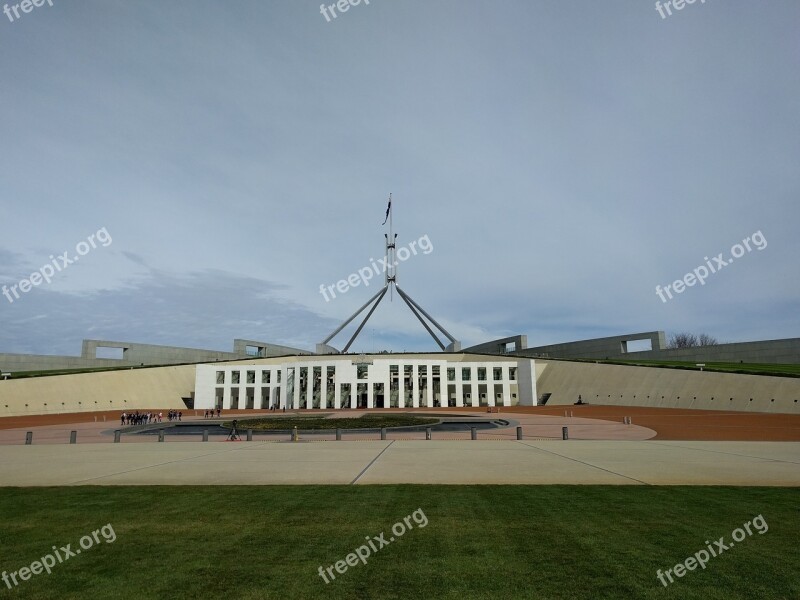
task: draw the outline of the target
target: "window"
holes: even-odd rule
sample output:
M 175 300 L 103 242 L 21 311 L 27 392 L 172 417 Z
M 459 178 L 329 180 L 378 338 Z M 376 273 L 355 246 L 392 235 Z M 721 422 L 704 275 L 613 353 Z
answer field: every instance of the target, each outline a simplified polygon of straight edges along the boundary
M 219 384 L 224 384 L 225 382 L 225 372 L 223 371 L 217 371 L 216 374 L 216 383 Z
M 515 367 L 510 367 L 509 370 L 509 378 L 512 382 L 516 380 L 516 376 L 517 368 Z
M 255 382 L 255 371 L 247 371 L 247 376 L 246 374 L 247 380 L 247 384 L 254 384 Z
M 279 370 L 277 372 L 277 383 L 281 383 L 281 378 L 282 372 L 283 371 Z
M 368 365 L 364 364 L 360 364 L 358 365 L 357 366 L 357 379 L 367 379 L 368 377 Z
M 487 371 L 485 367 L 480 367 L 476 370 L 478 371 L 477 375 L 478 381 L 486 381 L 487 373 Z
M 470 381 L 471 379 L 471 369 L 468 367 L 464 367 L 466 368 L 462 368 L 462 380 L 465 381 Z
M 503 377 L 502 376 L 502 367 L 494 367 L 493 370 L 493 380 L 496 381 L 502 381 Z
M 455 381 L 455 368 L 447 368 L 447 377 L 448 381 Z
M 262 383 L 265 384 L 270 384 L 271 382 L 271 372 L 269 371 L 263 371 L 262 374 Z
M 232 384 L 239 384 L 240 382 L 240 372 L 236 371 L 232 371 Z

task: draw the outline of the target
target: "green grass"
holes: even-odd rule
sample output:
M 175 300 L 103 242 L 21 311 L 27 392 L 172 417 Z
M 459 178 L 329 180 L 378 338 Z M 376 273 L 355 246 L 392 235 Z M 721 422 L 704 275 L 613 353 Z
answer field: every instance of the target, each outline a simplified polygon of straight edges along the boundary
M 368 429 L 430 425 L 438 423 L 440 419 L 398 414 L 367 414 L 356 418 L 337 418 L 331 419 L 320 417 L 275 417 L 244 419 L 238 420 L 237 427 L 241 430 L 249 429 L 258 430 L 290 430 L 296 427 L 300 430 L 331 430 L 339 428 L 344 429 Z M 225 421 L 224 426 L 228 427 L 232 426 L 232 421 Z
M 708 371 L 723 372 L 745 374 L 793 377 L 800 377 L 800 364 L 739 363 L 719 362 L 706 362 L 703 370 Z M 569 359 L 581 362 L 598 362 L 604 364 L 611 364 L 686 369 L 700 371 L 697 361 L 680 361 L 605 359 Z
M 795 599 L 800 597 L 800 568 L 798 489 L 782 488 L 584 486 L 393 486 L 4 488 L 0 489 L 0 570 L 16 571 L 41 557 L 54 546 L 76 545 L 81 536 L 110 523 L 118 537 L 113 544 L 102 543 L 55 567 L 51 575 L 39 574 L 10 592 L 0 583 L 0 597 L 42 600 L 80 598 L 126 599 L 275 598 L 335 600 L 367 598 L 534 599 Z M 672 567 L 723 535 L 728 542 L 732 531 L 761 513 L 770 528 L 764 535 L 755 534 L 664 589 L 655 576 L 656 570 Z M 342 559 L 371 537 L 389 533 L 392 525 L 419 508 L 426 514 L 428 526 L 414 529 L 326 585 L 316 571 Z

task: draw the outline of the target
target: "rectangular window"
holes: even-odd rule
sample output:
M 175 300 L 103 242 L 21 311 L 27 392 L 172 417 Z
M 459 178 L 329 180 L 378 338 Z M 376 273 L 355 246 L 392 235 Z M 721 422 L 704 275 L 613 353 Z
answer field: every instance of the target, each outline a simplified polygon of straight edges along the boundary
M 493 380 L 496 381 L 502 381 L 502 367 L 494 367 L 493 370 Z
M 265 384 L 270 384 L 271 382 L 271 372 L 266 370 L 262 372 L 262 383 Z
M 247 371 L 247 376 L 246 374 L 247 380 L 247 384 L 254 384 L 255 382 L 255 371 Z
M 277 383 L 281 383 L 282 376 L 282 372 L 283 371 L 279 370 L 277 372 Z
M 236 371 L 232 371 L 232 384 L 239 384 L 240 382 L 240 372 Z
M 447 377 L 448 381 L 455 381 L 455 368 L 447 368 Z
M 216 383 L 219 384 L 224 384 L 225 382 L 225 372 L 223 371 L 217 371 L 216 374 Z
M 368 365 L 363 364 L 359 364 L 358 366 L 357 364 L 357 379 L 367 379 L 368 377 Z
M 515 367 L 510 367 L 509 370 L 509 378 L 512 382 L 516 380 L 516 376 L 517 368 Z
M 467 367 L 463 368 L 462 369 L 462 381 L 470 381 L 471 379 L 471 368 Z
M 480 367 L 476 370 L 478 371 L 477 378 L 478 376 L 478 381 L 486 381 L 487 371 L 485 367 Z

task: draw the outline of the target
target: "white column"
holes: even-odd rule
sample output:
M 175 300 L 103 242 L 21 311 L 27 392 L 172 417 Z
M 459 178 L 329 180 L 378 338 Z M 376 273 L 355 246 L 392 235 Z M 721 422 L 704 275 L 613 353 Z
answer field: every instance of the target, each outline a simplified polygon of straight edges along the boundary
M 299 408 L 300 404 L 300 369 L 296 365 L 293 367 L 294 377 L 294 383 L 293 404 L 292 404 L 295 409 Z
M 231 393 L 232 385 L 228 383 L 224 385 L 223 392 L 223 398 L 222 409 L 230 409 L 231 403 Z M 226 382 L 232 377 L 229 371 L 226 375 Z M 215 398 L 215 404 L 216 402 L 216 396 Z M 216 409 L 216 403 L 214 408 Z
M 321 368 L 320 405 L 321 409 L 327 409 L 327 365 L 323 364 Z
M 339 372 L 338 367 L 334 366 L 335 371 L 334 374 L 334 406 L 337 410 L 341 408 L 341 383 L 339 377 Z
M 413 387 L 412 392 L 412 408 L 419 408 L 420 391 L 419 386 L 419 366 L 417 362 L 414 362 L 412 368 L 412 383 Z
M 434 407 L 433 398 L 433 364 L 429 363 L 427 366 L 426 381 L 427 386 L 426 395 L 426 407 Z

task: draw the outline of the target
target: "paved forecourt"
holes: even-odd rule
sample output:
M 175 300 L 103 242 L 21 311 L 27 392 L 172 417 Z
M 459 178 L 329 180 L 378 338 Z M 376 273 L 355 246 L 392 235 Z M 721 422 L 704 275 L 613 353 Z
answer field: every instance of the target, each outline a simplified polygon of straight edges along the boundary
M 0 446 L 0 486 L 121 485 L 172 485 L 369 484 L 554 484 L 800 486 L 800 442 L 692 442 L 682 441 L 508 440 L 367 440 L 332 442 L 271 442 L 111 444 Z

